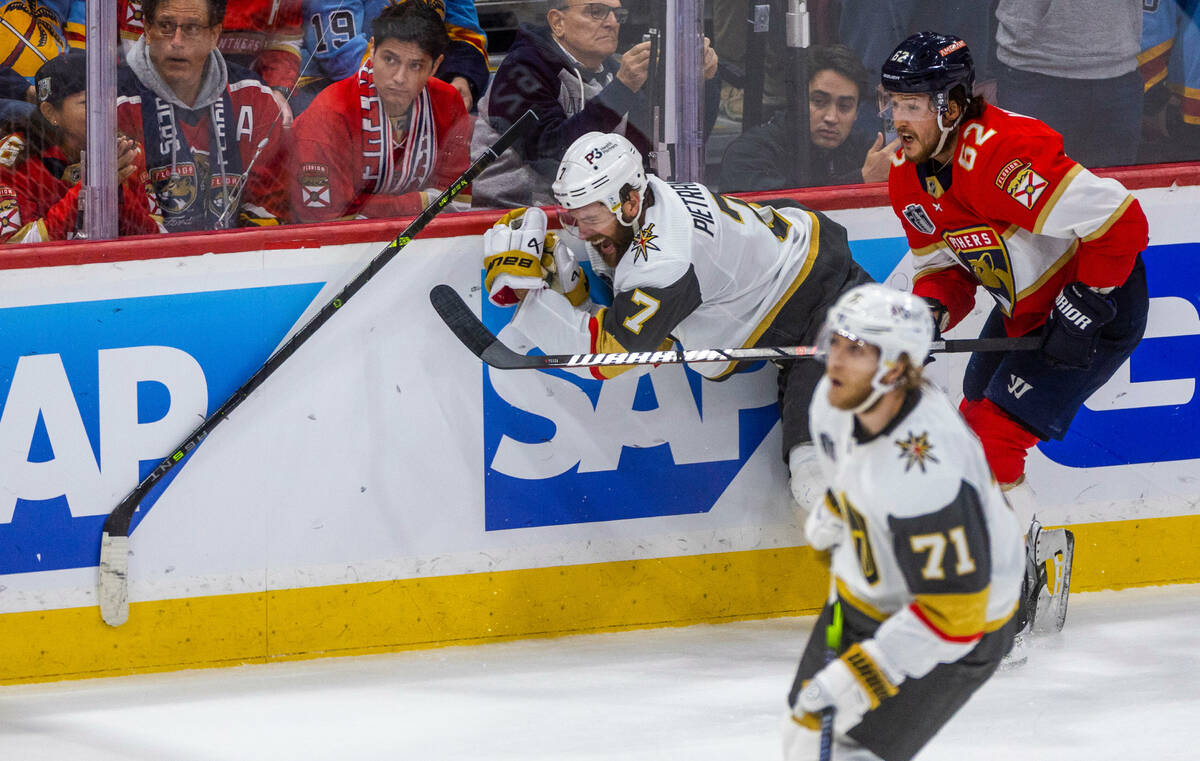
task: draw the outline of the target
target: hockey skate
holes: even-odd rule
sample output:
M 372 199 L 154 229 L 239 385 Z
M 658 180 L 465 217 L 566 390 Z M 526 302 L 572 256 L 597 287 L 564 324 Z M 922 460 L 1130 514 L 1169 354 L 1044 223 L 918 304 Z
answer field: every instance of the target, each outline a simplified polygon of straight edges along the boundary
M 1073 532 L 1067 529 L 1043 529 L 1035 517 L 1030 527 L 1029 540 L 1033 553 L 1038 579 L 1030 629 L 1035 633 L 1056 633 L 1063 629 L 1067 613 L 1070 588 L 1074 541 Z

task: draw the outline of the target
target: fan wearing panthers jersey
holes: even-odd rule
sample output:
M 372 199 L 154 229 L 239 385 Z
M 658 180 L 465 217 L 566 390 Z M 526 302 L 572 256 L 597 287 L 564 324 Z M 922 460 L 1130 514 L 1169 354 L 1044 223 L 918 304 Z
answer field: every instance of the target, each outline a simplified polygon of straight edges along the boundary
M 932 319 L 924 300 L 879 284 L 864 284 L 842 295 L 829 312 L 819 338 L 826 369 L 812 402 L 810 424 L 827 490 L 810 511 L 804 530 L 814 550 L 830 552 L 830 596 L 813 629 L 789 695 L 790 711 L 784 723 L 784 750 L 787 761 L 817 760 L 821 712 L 834 709 L 832 758 L 841 761 L 906 761 L 914 756 L 994 672 L 1013 643 L 1025 564 L 1022 530 L 991 474 L 978 441 L 942 392 L 923 380 L 922 367 L 933 337 Z M 838 657 L 827 662 L 825 630 L 838 606 L 843 617 Z
M 1026 452 L 1040 440 L 1062 439 L 1082 403 L 1114 374 L 1137 345 L 1145 329 L 1148 301 L 1142 252 L 1148 241 L 1148 225 L 1139 203 L 1117 180 L 1098 177 L 1064 153 L 1062 137 L 1039 120 L 998 109 L 973 94 L 974 69 L 969 50 L 958 37 L 928 32 L 906 38 L 882 67 L 881 107 L 903 140 L 889 175 L 889 198 L 906 234 L 915 262 L 914 293 L 929 300 L 939 331 L 954 327 L 972 310 L 979 285 L 996 302 L 981 336 L 1042 336 L 1041 350 L 972 355 L 964 378 L 961 411 L 980 438 L 996 479 L 1007 488 L 1024 482 Z
M 644 173 L 641 155 L 628 139 L 618 134 L 590 132 L 575 140 L 565 152 L 552 186 L 562 227 L 581 243 L 594 273 L 612 288 L 611 306 L 588 304 L 577 276 L 579 264 L 564 242 L 553 246 L 547 261 L 574 300 L 545 285 L 544 268 L 546 215 L 538 208 L 509 212 L 485 237 L 486 285 L 493 303 L 520 306 L 509 325 L 547 352 L 619 352 L 652 350 L 677 343 L 686 349 L 812 344 L 825 312 L 840 292 L 870 279 L 851 258 L 845 229 L 820 213 L 798 208 L 770 208 L 719 195 L 696 183 L 667 181 Z M 807 416 L 809 400 L 822 371 L 816 362 L 783 362 L 780 379 L 780 400 L 784 434 L 784 456 L 793 465 L 793 490 L 802 505 L 813 456 Z M 718 381 L 739 369 L 732 363 L 696 364 L 696 372 Z M 604 379 L 629 369 L 626 365 L 593 368 L 594 377 Z

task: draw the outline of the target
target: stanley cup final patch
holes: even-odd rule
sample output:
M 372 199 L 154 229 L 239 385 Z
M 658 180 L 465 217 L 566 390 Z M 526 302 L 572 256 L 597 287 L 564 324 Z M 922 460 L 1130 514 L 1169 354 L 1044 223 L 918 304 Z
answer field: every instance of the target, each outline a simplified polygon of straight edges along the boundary
M 922 205 L 914 203 L 906 206 L 903 211 L 903 215 L 912 226 L 920 232 L 927 235 L 933 234 L 936 228 L 935 225 L 924 209 Z
M 304 163 L 301 167 L 299 180 L 303 193 L 303 204 L 309 208 L 327 208 L 331 207 L 330 181 L 327 167 L 323 164 L 311 163 Z

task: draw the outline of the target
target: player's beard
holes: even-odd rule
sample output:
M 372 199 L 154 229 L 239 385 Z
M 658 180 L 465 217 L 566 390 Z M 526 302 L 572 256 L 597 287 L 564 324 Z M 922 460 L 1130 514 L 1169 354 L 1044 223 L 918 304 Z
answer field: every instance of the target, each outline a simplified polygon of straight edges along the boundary
M 832 382 L 829 389 L 828 398 L 830 404 L 837 409 L 846 411 L 853 410 L 866 401 L 874 390 L 869 377 L 867 380 L 852 384 L 843 381 Z
M 614 268 L 628 249 L 634 237 L 634 228 L 619 224 L 613 236 L 597 235 L 593 236 L 588 239 L 604 261 L 608 266 Z

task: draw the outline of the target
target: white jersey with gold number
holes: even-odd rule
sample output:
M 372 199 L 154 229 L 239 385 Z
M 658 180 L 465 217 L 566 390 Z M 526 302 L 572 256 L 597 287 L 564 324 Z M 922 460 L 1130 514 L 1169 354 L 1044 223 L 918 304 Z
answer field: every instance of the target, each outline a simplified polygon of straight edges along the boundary
M 834 499 L 813 509 L 825 511 L 824 518 L 842 521 L 841 540 L 832 552 L 831 567 L 839 597 L 847 604 L 882 623 L 874 638 L 891 659 L 910 676 L 920 677 L 938 664 L 956 660 L 969 652 L 984 634 L 1003 626 L 1016 611 L 1024 569 L 1024 546 L 1021 528 L 991 474 L 979 442 L 942 392 L 927 385 L 910 394 L 897 417 L 875 437 L 866 435 L 851 412 L 836 409 L 828 402 L 829 380 L 825 377 L 816 389 L 809 415 L 820 464 Z
M 573 309 L 561 295 L 550 290 L 534 291 L 525 298 L 512 323 L 547 353 L 562 353 L 652 351 L 677 341 L 685 349 L 750 347 L 768 327 L 780 307 L 805 282 L 817 258 L 820 220 L 812 213 L 798 209 L 775 210 L 717 194 L 696 183 L 670 183 L 653 176 L 648 177 L 648 202 L 642 226 L 613 272 L 588 245 L 593 268 L 613 284 L 613 305 L 590 311 Z M 710 378 L 723 376 L 733 368 L 727 363 L 705 363 L 693 368 Z M 610 377 L 629 367 L 594 368 L 599 377 Z

